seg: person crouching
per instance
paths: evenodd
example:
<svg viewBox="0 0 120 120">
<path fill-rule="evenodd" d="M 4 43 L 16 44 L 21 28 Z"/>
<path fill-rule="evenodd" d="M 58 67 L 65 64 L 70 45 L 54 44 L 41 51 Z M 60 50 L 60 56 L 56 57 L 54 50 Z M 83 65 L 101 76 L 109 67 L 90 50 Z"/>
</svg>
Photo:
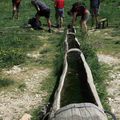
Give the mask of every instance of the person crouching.
<svg viewBox="0 0 120 120">
<path fill-rule="evenodd" d="M 44 3 L 40 0 L 31 0 L 31 2 L 34 6 L 36 8 L 37 12 L 35 16 L 36 20 L 36 22 L 39 22 L 40 17 L 43 16 L 46 18 L 49 30 L 48 28 L 48 32 L 51 32 L 51 27 L 50 14 L 50 8 Z"/>
<path fill-rule="evenodd" d="M 87 22 L 89 18 L 90 14 L 90 13 L 87 8 L 83 5 L 82 4 L 81 2 L 77 2 L 73 4 L 71 9 L 72 10 L 68 11 L 68 14 L 72 16 L 72 26 L 74 26 L 78 16 L 81 16 L 80 24 L 82 28 L 86 33 L 87 31 Z"/>
</svg>

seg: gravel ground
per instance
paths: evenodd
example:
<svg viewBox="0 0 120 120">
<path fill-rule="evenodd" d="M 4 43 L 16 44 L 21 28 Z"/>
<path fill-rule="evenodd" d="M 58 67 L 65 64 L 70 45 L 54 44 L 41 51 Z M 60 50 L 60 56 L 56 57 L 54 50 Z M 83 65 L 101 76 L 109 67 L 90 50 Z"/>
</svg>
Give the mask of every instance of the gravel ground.
<svg viewBox="0 0 120 120">
<path fill-rule="evenodd" d="M 37 68 L 22 68 L 19 66 L 14 66 L 12 69 L 8 70 L 3 70 L 3 74 L 4 74 L 13 78 L 16 80 L 23 80 L 25 85 L 24 91 L 19 91 L 21 90 L 17 88 L 13 88 L 9 90 L 11 91 L 5 90 L 3 89 L 0 93 L 0 120 L 19 120 L 25 113 L 29 113 L 31 109 L 33 109 L 37 107 L 42 104 L 43 103 L 41 103 L 44 97 L 47 96 L 47 93 L 40 91 L 37 90 L 40 89 L 40 86 L 43 80 L 49 75 L 50 71 L 49 69 Z"/>
<path fill-rule="evenodd" d="M 109 80 L 106 81 L 108 81 L 107 83 L 108 87 L 107 85 L 107 91 L 109 96 L 108 101 L 109 99 L 109 105 L 111 106 L 111 110 L 116 116 L 118 120 L 120 120 L 120 61 L 119 59 L 109 55 L 98 54 L 98 57 L 99 61 L 109 65 L 111 69 L 110 71 L 109 69 Z"/>
</svg>

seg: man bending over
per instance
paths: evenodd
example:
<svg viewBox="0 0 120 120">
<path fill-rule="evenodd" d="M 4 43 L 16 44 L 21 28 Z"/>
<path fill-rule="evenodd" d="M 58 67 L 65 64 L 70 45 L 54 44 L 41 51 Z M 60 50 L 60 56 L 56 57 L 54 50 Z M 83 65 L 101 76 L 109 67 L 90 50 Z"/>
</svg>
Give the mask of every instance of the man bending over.
<svg viewBox="0 0 120 120">
<path fill-rule="evenodd" d="M 51 32 L 51 27 L 50 14 L 50 8 L 44 3 L 40 0 L 31 0 L 32 5 L 33 4 L 37 11 L 36 16 L 35 14 L 36 22 L 40 23 L 39 22 L 39 20 L 41 16 L 45 17 L 47 21 L 48 27 L 48 29 L 49 27 L 48 32 Z"/>
<path fill-rule="evenodd" d="M 85 6 L 81 4 L 83 3 L 77 2 L 73 4 L 71 10 L 67 13 L 72 16 L 72 25 L 73 27 L 76 21 L 78 16 L 81 16 L 80 24 L 82 28 L 86 33 L 87 31 L 87 22 L 89 18 L 90 14 L 90 13 L 87 8 L 83 7 Z"/>
</svg>

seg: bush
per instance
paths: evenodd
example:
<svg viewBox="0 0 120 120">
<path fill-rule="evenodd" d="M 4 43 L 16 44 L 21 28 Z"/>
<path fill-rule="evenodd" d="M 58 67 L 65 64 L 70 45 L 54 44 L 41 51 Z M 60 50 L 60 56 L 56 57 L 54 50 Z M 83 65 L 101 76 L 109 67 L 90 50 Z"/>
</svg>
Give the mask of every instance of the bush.
<svg viewBox="0 0 120 120">
<path fill-rule="evenodd" d="M 15 81 L 4 78 L 0 78 L 0 88 L 5 87 L 7 87 L 13 84 L 15 83 L 13 82 Z"/>
<path fill-rule="evenodd" d="M 11 49 L 7 50 L 1 50 L 0 53 L 0 68 L 7 67 L 11 67 L 11 66 L 20 64 L 24 62 L 25 60 L 25 54 L 19 49 Z"/>
</svg>

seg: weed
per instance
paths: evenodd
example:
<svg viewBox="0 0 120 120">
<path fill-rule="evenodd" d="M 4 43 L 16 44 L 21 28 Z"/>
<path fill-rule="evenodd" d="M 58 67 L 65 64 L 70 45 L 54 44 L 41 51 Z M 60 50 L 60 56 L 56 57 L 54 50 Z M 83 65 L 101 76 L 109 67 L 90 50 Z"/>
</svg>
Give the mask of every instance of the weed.
<svg viewBox="0 0 120 120">
<path fill-rule="evenodd" d="M 14 84 L 15 82 L 12 80 L 6 78 L 2 78 L 1 76 L 0 81 L 0 88 L 5 87 L 9 87 L 9 86 Z"/>
<path fill-rule="evenodd" d="M 2 68 L 6 67 L 10 67 L 14 65 L 18 65 L 24 62 L 25 60 L 25 56 L 22 51 L 21 53 L 21 50 L 17 49 L 10 49 L 8 50 L 1 50 L 0 53 L 0 67 Z"/>
<path fill-rule="evenodd" d="M 24 83 L 21 84 L 17 87 L 22 91 L 24 91 L 26 87 L 26 84 Z"/>
</svg>

